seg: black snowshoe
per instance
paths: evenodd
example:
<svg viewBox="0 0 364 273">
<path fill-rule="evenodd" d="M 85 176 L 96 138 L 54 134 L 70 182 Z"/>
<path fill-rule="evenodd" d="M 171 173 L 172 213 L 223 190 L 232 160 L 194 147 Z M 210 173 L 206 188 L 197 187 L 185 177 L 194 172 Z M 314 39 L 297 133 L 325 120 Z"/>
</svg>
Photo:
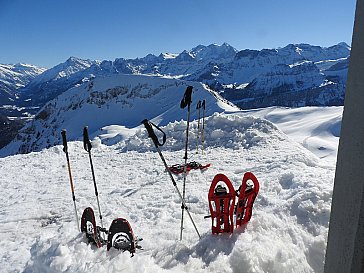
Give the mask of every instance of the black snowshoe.
<svg viewBox="0 0 364 273">
<path fill-rule="evenodd" d="M 137 239 L 134 235 L 131 227 L 129 223 L 126 219 L 121 218 L 117 218 L 111 223 L 108 234 L 107 245 L 108 252 L 112 247 L 124 251 L 129 251 L 131 254 L 131 256 L 134 256 L 135 250 L 138 249 L 143 249 L 137 243 L 143 239 Z"/>
<path fill-rule="evenodd" d="M 85 233 L 86 237 L 88 240 L 88 242 L 94 244 L 99 248 L 106 244 L 106 242 L 101 235 L 102 232 L 106 234 L 107 234 L 107 230 L 96 225 L 96 222 L 94 212 L 92 208 L 91 207 L 87 207 L 84 211 L 82 215 L 81 222 L 81 232 Z"/>
</svg>

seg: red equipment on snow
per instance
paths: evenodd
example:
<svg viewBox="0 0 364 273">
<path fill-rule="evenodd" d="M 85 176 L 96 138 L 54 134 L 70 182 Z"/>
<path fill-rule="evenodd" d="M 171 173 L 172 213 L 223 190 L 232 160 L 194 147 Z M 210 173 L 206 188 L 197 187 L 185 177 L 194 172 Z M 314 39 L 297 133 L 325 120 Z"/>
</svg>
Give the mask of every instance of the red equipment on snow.
<svg viewBox="0 0 364 273">
<path fill-rule="evenodd" d="M 257 179 L 254 174 L 250 172 L 246 172 L 243 177 L 242 184 L 239 188 L 237 192 L 239 192 L 237 205 L 236 210 L 236 227 L 241 226 L 247 223 L 251 218 L 252 214 L 252 210 L 255 199 L 258 194 L 259 190 L 259 183 Z"/>
<path fill-rule="evenodd" d="M 233 215 L 235 203 L 235 196 L 236 194 L 232 184 L 228 178 L 223 174 L 217 174 L 214 178 L 211 184 L 208 195 L 210 214 L 211 219 L 212 218 L 212 234 L 227 233 L 232 233 L 234 228 L 233 219 Z"/>
<path fill-rule="evenodd" d="M 259 191 L 259 183 L 254 174 L 250 172 L 246 172 L 243 177 L 242 184 L 237 191 L 235 191 L 231 182 L 224 174 L 217 174 L 214 178 L 211 184 L 208 195 L 210 214 L 209 216 L 205 216 L 205 218 L 212 217 L 212 234 L 227 233 L 232 233 L 234 229 L 234 213 L 235 215 L 235 224 L 236 228 L 245 224 L 248 223 L 251 218 L 253 205 L 256 197 Z M 235 198 L 236 196 L 239 198 L 235 207 Z"/>
<path fill-rule="evenodd" d="M 203 165 L 197 162 L 193 161 L 194 162 L 190 162 L 185 165 L 186 164 L 177 164 L 173 165 L 168 169 L 174 174 L 183 174 L 186 166 L 186 171 L 187 173 L 192 170 L 199 170 L 203 171 L 207 169 L 207 168 L 211 166 L 211 164 L 209 164 Z"/>
</svg>

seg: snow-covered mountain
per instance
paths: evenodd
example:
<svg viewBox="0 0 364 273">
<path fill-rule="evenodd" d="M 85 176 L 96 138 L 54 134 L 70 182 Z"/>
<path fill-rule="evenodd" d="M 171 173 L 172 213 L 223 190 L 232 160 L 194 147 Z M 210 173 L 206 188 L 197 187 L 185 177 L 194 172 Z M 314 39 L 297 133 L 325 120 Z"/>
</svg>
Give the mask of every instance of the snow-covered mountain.
<svg viewBox="0 0 364 273">
<path fill-rule="evenodd" d="M 303 61 L 292 65 L 282 64 L 276 65 L 266 72 L 261 74 L 243 88 L 235 88 L 225 90 L 224 97 L 233 102 L 240 107 L 244 109 L 267 107 L 274 105 L 282 106 L 299 107 L 308 105 L 313 106 L 338 105 L 342 105 L 345 97 L 345 88 L 346 78 L 343 77 L 347 72 L 347 67 L 341 73 L 336 75 L 334 71 L 326 74 L 322 73 L 314 63 L 310 61 Z"/>
<path fill-rule="evenodd" d="M 0 133 L 1 137 L 0 142 L 0 148 L 1 148 L 12 140 L 16 135 L 18 130 L 23 126 L 28 115 L 27 113 L 29 109 L 22 108 L 18 107 L 19 103 L 19 90 L 29 83 L 38 75 L 44 72 L 46 69 L 32 65 L 19 63 L 14 65 L 4 64 L 0 64 Z"/>
<path fill-rule="evenodd" d="M 242 108 L 249 109 L 251 108 L 273 106 L 273 105 L 284 106 L 325 105 L 343 105 L 346 81 L 347 66 L 343 65 L 341 67 L 340 75 L 333 75 L 334 73 L 329 71 L 339 63 L 344 63 L 348 64 L 348 59 L 350 52 L 350 47 L 344 43 L 326 48 L 305 44 L 289 45 L 283 48 L 272 50 L 263 50 L 259 51 L 245 50 L 237 53 L 237 60 L 232 67 L 227 68 L 226 71 L 234 71 L 229 78 L 216 79 L 215 85 L 217 84 L 223 91 L 223 96 L 232 101 Z M 232 85 L 225 84 L 225 88 L 221 88 L 220 83 L 224 83 L 235 83 Z"/>
<path fill-rule="evenodd" d="M 144 74 L 204 83 L 217 92 L 226 99 L 244 109 L 267 107 L 274 105 L 292 107 L 310 105 L 342 105 L 344 100 L 347 70 L 349 61 L 350 47 L 343 42 L 327 48 L 305 44 L 290 44 L 285 47 L 276 49 L 251 50 L 247 49 L 240 51 L 225 43 L 221 45 L 214 44 L 207 46 L 200 45 L 190 50 L 186 50 L 179 54 L 161 54 L 157 56 L 150 54 L 143 58 L 131 59 L 118 58 L 113 61 L 98 61 L 84 60 L 73 57 L 35 77 L 25 86 L 18 89 L 20 97 L 11 108 L 0 106 L 0 110 L 6 110 L 6 116 L 15 111 L 19 115 L 35 115 L 38 110 L 48 102 L 69 89 L 99 77 L 104 77 L 120 74 Z"/>
<path fill-rule="evenodd" d="M 17 91 L 26 85 L 39 74 L 43 73 L 47 69 L 34 66 L 34 65 L 18 63 L 14 65 L 0 64 L 0 106 L 7 104 L 13 104 L 17 97 Z"/>
<path fill-rule="evenodd" d="M 34 78 L 29 84 L 20 90 L 20 94 L 23 105 L 28 106 L 40 107 L 50 100 L 82 81 L 83 77 L 82 71 L 89 67 L 96 62 L 88 60 L 84 60 L 74 57 L 70 57 L 68 60 L 48 70 Z"/>
<path fill-rule="evenodd" d="M 0 151 L 1 156 L 18 153 L 26 153 L 47 148 L 60 143 L 59 129 L 67 128 L 70 140 L 80 139 L 82 126 L 89 125 L 90 135 L 100 134 L 102 128 L 109 125 L 118 125 L 133 128 L 139 125 L 144 118 L 152 119 L 155 123 L 163 125 L 176 120 L 186 119 L 187 112 L 181 109 L 179 105 L 187 86 L 192 85 L 194 89 L 193 99 L 195 104 L 199 100 L 206 99 L 206 115 L 210 115 L 215 112 L 234 111 L 239 109 L 221 98 L 216 92 L 209 90 L 200 83 L 138 75 L 124 75 L 118 74 L 113 76 L 103 77 L 98 77 L 68 90 L 49 102 L 38 112 L 33 121 L 20 130 L 16 139 Z M 194 110 L 190 118 L 197 118 L 197 114 Z"/>
<path fill-rule="evenodd" d="M 276 90 L 275 96 L 282 97 L 279 91 L 286 92 L 289 87 L 289 95 L 301 92 L 310 94 L 307 100 L 302 99 L 305 95 L 299 95 L 299 103 L 294 95 L 291 99 L 286 93 L 283 104 L 281 98 L 273 98 L 264 102 L 261 106 L 281 105 L 285 106 L 304 105 L 335 105 L 343 103 L 342 95 L 345 87 L 347 67 L 341 65 L 340 77 L 333 72 L 337 63 L 347 63 L 351 48 L 343 42 L 330 47 L 313 46 L 308 44 L 290 44 L 285 47 L 276 49 L 251 50 L 247 49 L 239 51 L 226 43 L 220 45 L 212 44 L 208 46 L 200 45 L 190 50 L 186 50 L 178 54 L 161 54 L 157 56 L 150 54 L 143 58 L 131 59 L 118 58 L 113 61 L 97 61 L 83 60 L 72 57 L 65 62 L 50 69 L 32 81 L 29 85 L 22 89 L 22 99 L 32 99 L 31 105 L 36 106 L 41 106 L 61 93 L 85 80 L 95 77 L 121 73 L 126 74 L 148 74 L 165 76 L 204 83 L 219 92 L 228 99 L 234 98 L 234 102 L 244 108 L 259 107 L 261 94 L 272 95 L 272 89 Z M 324 95 L 320 95 L 323 86 L 327 86 L 323 89 L 337 93 L 337 100 L 333 99 L 323 100 Z M 255 100 L 256 94 L 258 98 L 252 105 L 243 103 L 243 99 Z M 243 90 L 245 86 L 249 86 L 248 90 Z M 282 68 L 286 67 L 283 75 Z M 264 85 L 256 82 L 266 83 Z"/>
</svg>

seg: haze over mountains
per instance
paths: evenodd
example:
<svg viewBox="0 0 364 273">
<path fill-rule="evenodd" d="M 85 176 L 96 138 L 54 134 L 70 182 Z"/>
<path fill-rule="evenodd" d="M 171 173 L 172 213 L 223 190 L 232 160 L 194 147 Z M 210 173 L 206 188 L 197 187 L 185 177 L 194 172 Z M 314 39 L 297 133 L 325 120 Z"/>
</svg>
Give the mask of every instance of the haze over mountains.
<svg viewBox="0 0 364 273">
<path fill-rule="evenodd" d="M 200 82 L 206 85 L 207 89 L 213 90 L 226 99 L 243 109 L 266 107 L 274 105 L 295 107 L 309 105 L 343 105 L 350 51 L 350 47 L 343 42 L 327 48 L 305 44 L 290 44 L 285 47 L 276 49 L 250 50 L 238 50 L 226 43 L 221 45 L 212 44 L 208 46 L 200 45 L 190 50 L 186 50 L 178 54 L 163 53 L 158 56 L 150 54 L 143 58 L 131 59 L 118 58 L 113 61 L 105 61 L 83 60 L 75 57 L 71 57 L 63 63 L 49 69 L 40 68 L 30 65 L 0 65 L 0 114 L 3 120 L 0 130 L 6 128 L 6 132 L 10 132 L 9 138 L 13 138 L 19 127 L 19 118 L 32 117 L 44 106 L 50 101 L 71 88 L 84 84 L 89 84 L 96 78 L 103 78 L 107 82 L 109 77 L 118 74 L 143 74 L 176 79 L 180 81 Z M 122 82 L 116 86 L 124 86 Z"/>
</svg>

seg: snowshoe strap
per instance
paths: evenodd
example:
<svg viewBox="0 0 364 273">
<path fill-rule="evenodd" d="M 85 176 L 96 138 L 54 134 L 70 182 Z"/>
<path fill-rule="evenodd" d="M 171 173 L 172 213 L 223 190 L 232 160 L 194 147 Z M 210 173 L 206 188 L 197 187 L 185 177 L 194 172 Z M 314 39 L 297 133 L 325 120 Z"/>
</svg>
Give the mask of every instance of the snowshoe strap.
<svg viewBox="0 0 364 273">
<path fill-rule="evenodd" d="M 181 101 L 180 106 L 183 110 L 186 106 L 190 106 L 190 105 L 192 101 L 192 91 L 193 87 L 191 86 L 189 86 L 187 87 L 182 100 Z"/>
<path fill-rule="evenodd" d="M 84 149 L 88 152 L 90 151 L 92 147 L 91 143 L 89 139 L 88 132 L 88 126 L 85 126 L 83 132 L 83 139 Z"/>
<path fill-rule="evenodd" d="M 156 125 L 146 119 L 144 119 L 141 123 L 144 125 L 147 130 L 148 134 L 148 135 L 153 141 L 156 147 L 165 145 L 166 139 L 166 134 Z M 152 127 L 153 126 L 163 134 L 163 139 L 161 144 L 158 139 L 158 138 L 155 133 Z"/>
<path fill-rule="evenodd" d="M 186 165 L 192 169 L 199 169 L 203 166 L 199 163 L 194 161 L 191 162 Z"/>
<path fill-rule="evenodd" d="M 227 194 L 227 190 L 226 187 L 224 187 L 220 185 L 218 185 L 215 189 L 215 194 L 218 196 Z"/>
</svg>

